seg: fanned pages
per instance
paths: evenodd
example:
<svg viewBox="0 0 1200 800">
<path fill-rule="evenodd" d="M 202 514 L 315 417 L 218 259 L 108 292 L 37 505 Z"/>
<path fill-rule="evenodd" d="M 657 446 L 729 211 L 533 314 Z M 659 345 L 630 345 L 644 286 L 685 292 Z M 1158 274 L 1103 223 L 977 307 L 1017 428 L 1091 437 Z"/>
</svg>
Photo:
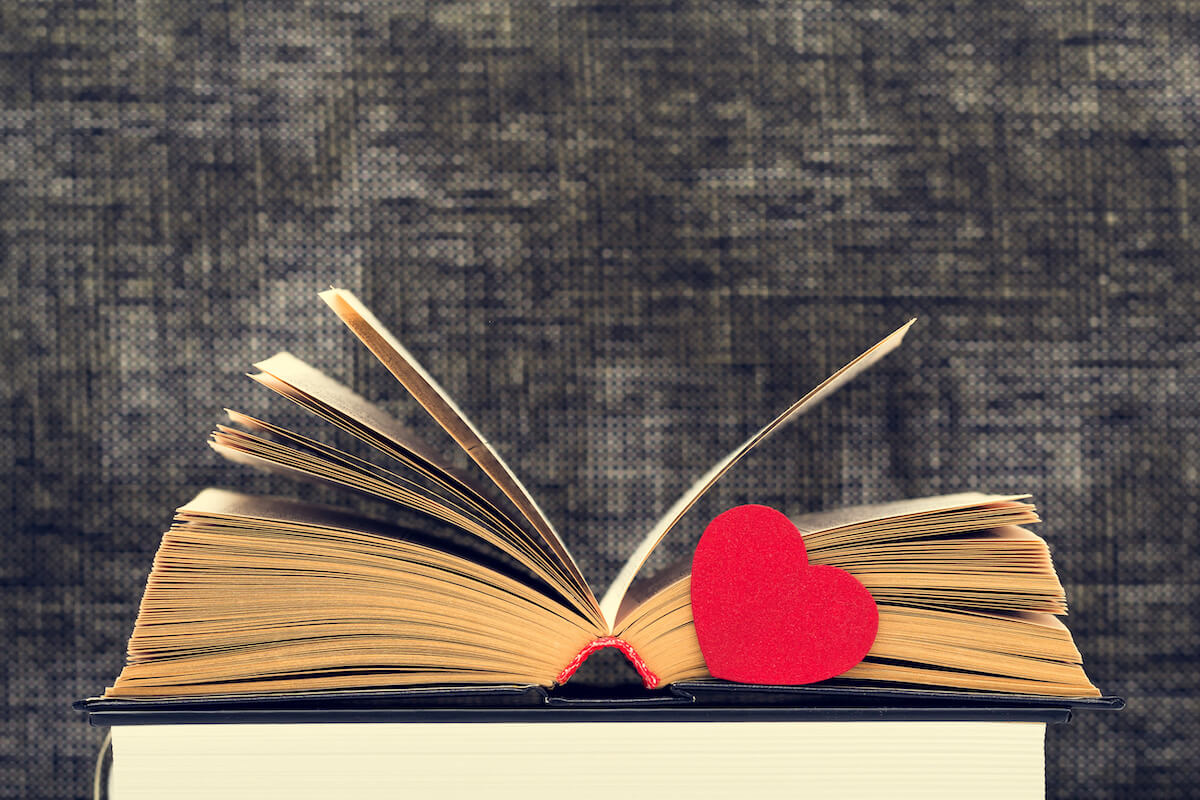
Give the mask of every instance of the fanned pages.
<svg viewBox="0 0 1200 800">
<path fill-rule="evenodd" d="M 416 360 L 350 291 L 334 288 L 321 293 L 320 297 L 335 311 L 342 320 L 487 475 L 529 521 L 568 568 L 579 589 L 588 598 L 599 621 L 603 619 L 598 603 L 561 538 L 524 486 L 466 416 Z"/>
<path fill-rule="evenodd" d="M 709 676 L 696 636 L 691 604 L 690 558 L 648 577 L 637 574 L 651 551 L 720 476 L 779 428 L 804 413 L 898 346 L 910 322 L 843 367 L 715 465 L 680 498 L 645 537 L 599 605 L 559 536 L 520 482 L 439 386 L 351 293 L 334 289 L 321 296 L 495 485 L 467 473 L 374 404 L 290 354 L 280 353 L 257 364 L 254 380 L 388 457 L 385 466 L 266 420 L 229 409 L 230 425 L 218 425 L 209 443 L 226 458 L 268 472 L 345 489 L 423 514 L 436 523 L 421 531 L 311 503 L 208 489 L 179 510 L 154 560 L 129 647 L 127 666 L 105 696 L 127 699 L 257 696 L 454 684 L 561 684 L 597 649 L 614 646 L 627 656 L 647 688 Z M 879 606 L 879 633 L 864 660 L 838 678 L 858 683 L 1074 697 L 1096 696 L 1065 625 L 1066 598 L 1045 542 L 1028 528 L 1040 520 L 1027 495 L 992 495 L 974 492 L 806 514 L 794 519 L 812 564 L 834 566 L 855 576 Z"/>
<path fill-rule="evenodd" d="M 555 589 L 565 600 L 582 608 L 566 583 L 559 564 L 532 545 L 527 537 L 513 536 L 502 528 L 492 527 L 489 520 L 475 513 L 475 509 L 430 491 L 414 481 L 290 431 L 229 409 L 230 419 L 246 428 L 269 433 L 278 438 L 299 444 L 299 448 L 281 444 L 225 426 L 218 426 L 210 443 L 214 450 L 230 460 L 266 471 L 298 479 L 340 486 L 413 509 L 457 528 L 504 552 Z"/>
<path fill-rule="evenodd" d="M 249 377 L 395 459 L 471 509 L 500 537 L 522 549 L 531 551 L 530 556 L 556 575 L 552 582 L 562 590 L 583 613 L 595 618 L 594 601 L 589 590 L 581 591 L 575 575 L 543 537 L 502 510 L 487 495 L 488 490 L 473 477 L 453 467 L 412 431 L 374 404 L 289 353 L 280 353 L 255 365 L 261 372 Z"/>
</svg>

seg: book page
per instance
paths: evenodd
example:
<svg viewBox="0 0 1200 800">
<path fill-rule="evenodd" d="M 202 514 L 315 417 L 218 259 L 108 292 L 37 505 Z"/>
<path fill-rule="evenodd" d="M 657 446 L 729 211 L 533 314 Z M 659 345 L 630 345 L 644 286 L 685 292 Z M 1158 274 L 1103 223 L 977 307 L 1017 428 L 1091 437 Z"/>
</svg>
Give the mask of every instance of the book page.
<svg viewBox="0 0 1200 800">
<path fill-rule="evenodd" d="M 315 400 L 332 411 L 345 416 L 392 444 L 402 452 L 428 466 L 435 472 L 451 476 L 477 494 L 481 493 L 481 488 L 467 476 L 445 461 L 440 454 L 413 431 L 375 404 L 288 352 L 280 352 L 270 358 L 255 363 L 254 367 L 284 383 L 286 387 L 274 386 L 260 375 L 249 375 L 255 380 L 282 394 L 287 395 L 286 386 Z"/>
<path fill-rule="evenodd" d="M 521 538 L 553 560 L 556 556 L 532 528 L 527 529 L 493 502 L 482 482 L 447 462 L 428 444 L 420 440 L 415 433 L 376 405 L 289 353 L 282 352 L 254 366 L 263 371 L 250 377 L 408 466 L 481 513 L 495 524 Z"/>
<path fill-rule="evenodd" d="M 249 695 L 445 683 L 552 685 L 565 663 L 595 636 L 595 624 L 502 565 L 501 570 L 424 535 L 308 503 L 207 490 L 179 510 L 156 555 L 121 675 L 104 696 L 133 698 Z"/>
<path fill-rule="evenodd" d="M 187 503 L 177 509 L 177 515 L 186 518 L 213 516 L 236 517 L 257 520 L 282 520 L 304 526 L 345 530 L 404 540 L 424 538 L 424 533 L 341 509 L 289 498 L 248 494 L 219 488 L 206 488 Z M 472 558 L 470 553 L 457 553 L 447 544 L 438 541 L 437 547 L 465 558 Z"/>
<path fill-rule="evenodd" d="M 487 518 L 478 516 L 473 508 L 462 505 L 456 500 L 431 491 L 417 482 L 334 448 L 275 425 L 229 409 L 230 419 L 247 430 L 270 435 L 270 440 L 219 424 L 209 444 L 225 458 L 273 473 L 301 480 L 346 488 L 411 509 L 443 522 L 487 545 L 501 551 L 546 584 L 546 588 L 577 608 L 586 617 L 588 606 L 580 599 L 565 575 L 561 564 L 544 550 L 535 547 L 527 534 L 516 538 L 504 529 L 494 527 Z M 446 535 L 438 536 L 431 531 L 429 535 L 448 542 Z"/>
<path fill-rule="evenodd" d="M 827 510 L 790 517 L 798 530 L 805 535 L 873 522 L 899 520 L 910 517 L 960 510 L 1027 499 L 1031 495 L 993 495 L 977 492 L 964 492 L 956 494 L 917 498 L 874 504 Z"/>
<path fill-rule="evenodd" d="M 598 622 L 602 621 L 600 607 L 560 536 L 524 486 L 464 413 L 406 349 L 352 293 L 346 290 L 332 288 L 319 295 L 354 333 L 510 500 L 530 523 L 567 569 L 570 576 L 587 599 Z"/>
<path fill-rule="evenodd" d="M 915 320 L 907 323 L 838 370 L 719 462 L 687 490 L 655 525 L 622 568 L 600 603 L 605 618 L 614 628 L 619 626 L 621 614 L 629 608 L 623 601 L 637 574 L 651 552 L 682 517 L 726 472 L 751 450 L 783 426 L 810 410 L 896 348 Z"/>
<path fill-rule="evenodd" d="M 289 526 L 326 528 L 354 534 L 366 534 L 415 544 L 479 566 L 527 586 L 542 595 L 555 588 L 542 579 L 535 582 L 529 574 L 501 558 L 484 554 L 423 530 L 414 529 L 334 507 L 288 498 L 248 494 L 209 487 L 176 511 L 177 519 L 194 521 L 205 518 L 223 518 L 234 517 L 266 523 L 281 522 Z"/>
</svg>

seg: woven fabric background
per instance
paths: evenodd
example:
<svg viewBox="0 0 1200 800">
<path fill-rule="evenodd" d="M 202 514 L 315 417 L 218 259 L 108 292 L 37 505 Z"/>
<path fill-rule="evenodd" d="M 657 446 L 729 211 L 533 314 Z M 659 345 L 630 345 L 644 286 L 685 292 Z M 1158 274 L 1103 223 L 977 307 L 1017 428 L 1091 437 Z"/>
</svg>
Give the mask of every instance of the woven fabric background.
<svg viewBox="0 0 1200 800">
<path fill-rule="evenodd" d="M 1068 620 L 1095 683 L 1130 700 L 1123 714 L 1085 714 L 1048 734 L 1050 797 L 1186 796 L 1200 779 L 1198 580 L 1200 208 L 1200 6 L 1192 2 L 633 2 L 126 0 L 103 2 L 0 2 L 0 279 L 2 531 L 0 797 L 84 796 L 102 731 L 89 728 L 69 703 L 102 690 L 117 674 L 153 552 L 174 508 L 207 484 L 297 493 L 220 461 L 203 442 L 227 405 L 348 444 L 242 377 L 251 363 L 288 348 L 428 431 L 420 411 L 314 295 L 332 282 L 358 292 L 472 416 L 539 499 L 596 585 L 604 587 L 638 536 L 692 479 L 828 373 L 913 315 L 920 318 L 901 351 L 748 459 L 690 516 L 656 563 L 689 551 L 708 517 L 735 502 L 766 502 L 789 512 L 965 489 L 1034 492 L 1073 610 Z"/>
</svg>

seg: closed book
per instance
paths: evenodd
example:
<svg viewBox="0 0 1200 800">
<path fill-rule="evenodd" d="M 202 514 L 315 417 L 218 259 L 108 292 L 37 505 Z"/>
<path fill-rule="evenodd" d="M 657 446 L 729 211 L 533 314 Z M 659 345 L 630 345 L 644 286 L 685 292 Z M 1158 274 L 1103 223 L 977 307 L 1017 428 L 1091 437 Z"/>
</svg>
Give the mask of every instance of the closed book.
<svg viewBox="0 0 1200 800">
<path fill-rule="evenodd" d="M 451 687 L 263 698 L 144 701 L 91 700 L 80 704 L 97 724 L 112 725 L 114 758 L 110 787 L 115 798 L 286 797 L 291 798 L 432 796 L 661 798 L 666 797 L 957 797 L 1036 798 L 1044 795 L 1044 726 L 1068 721 L 1074 711 L 1120 708 L 1117 698 L 1048 701 L 1038 697 L 875 689 L 749 686 L 716 682 L 681 682 L 661 692 L 548 692 L 538 686 Z"/>
</svg>

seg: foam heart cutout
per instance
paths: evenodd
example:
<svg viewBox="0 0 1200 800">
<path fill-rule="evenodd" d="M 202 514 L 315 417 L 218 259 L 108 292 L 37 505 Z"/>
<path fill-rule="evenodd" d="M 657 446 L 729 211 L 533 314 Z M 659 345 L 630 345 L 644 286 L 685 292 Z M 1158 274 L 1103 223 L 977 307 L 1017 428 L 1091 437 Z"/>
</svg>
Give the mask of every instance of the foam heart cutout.
<svg viewBox="0 0 1200 800">
<path fill-rule="evenodd" d="M 691 604 L 697 638 L 710 673 L 717 678 L 746 683 L 794 685 L 811 683 L 839 675 L 859 663 L 871 648 L 878 630 L 878 608 L 868 590 L 848 572 L 831 566 L 809 564 L 803 536 L 783 513 L 762 505 L 742 505 L 721 513 L 708 525 L 694 553 L 691 580 Z"/>
</svg>

